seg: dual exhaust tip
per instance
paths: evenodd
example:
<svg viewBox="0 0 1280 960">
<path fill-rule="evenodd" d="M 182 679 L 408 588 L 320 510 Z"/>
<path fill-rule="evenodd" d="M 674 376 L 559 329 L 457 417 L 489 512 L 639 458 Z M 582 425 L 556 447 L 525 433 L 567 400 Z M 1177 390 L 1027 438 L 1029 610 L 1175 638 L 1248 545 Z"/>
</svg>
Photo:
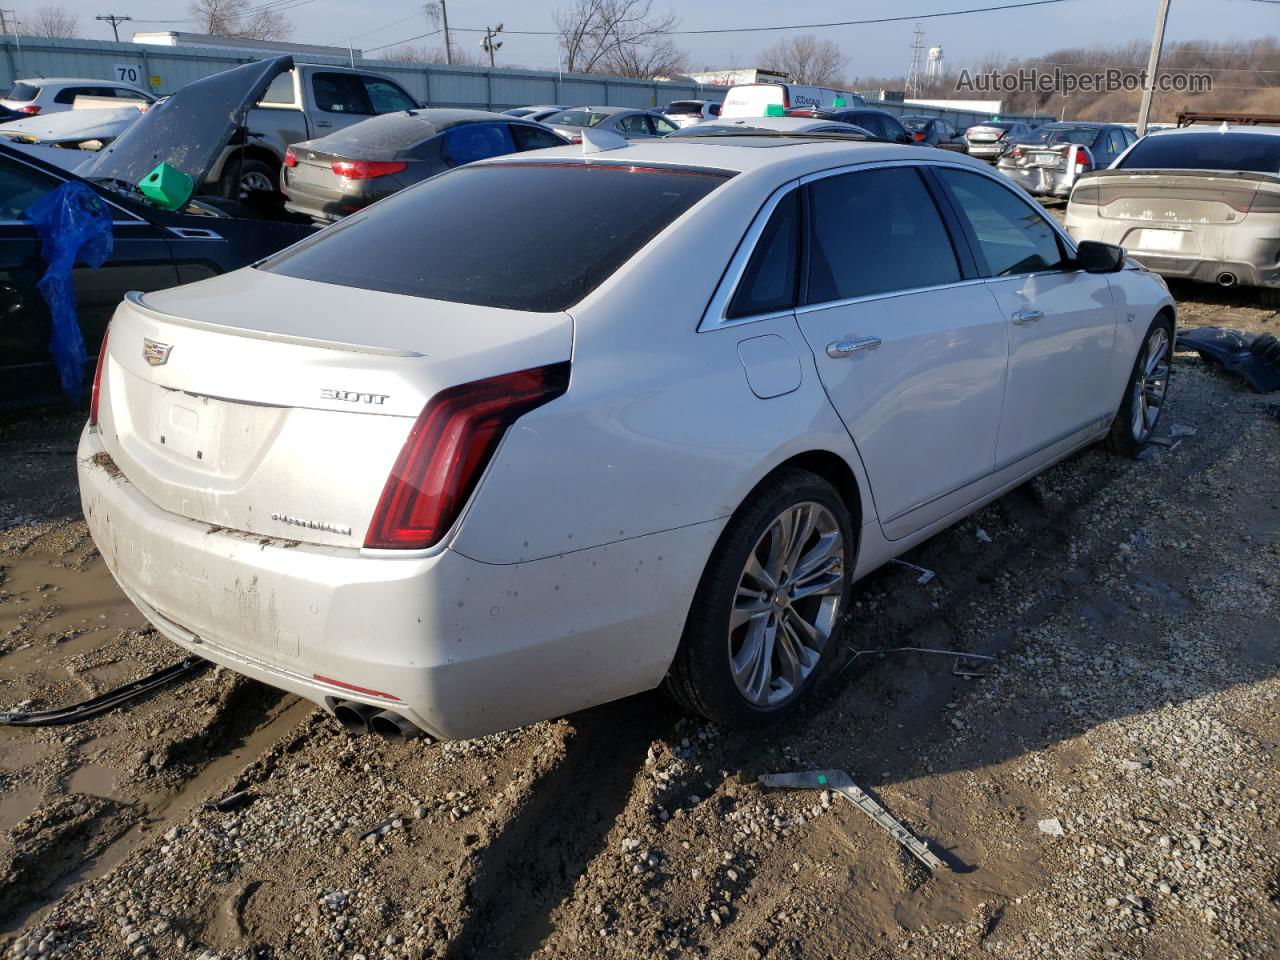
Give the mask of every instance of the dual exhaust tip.
<svg viewBox="0 0 1280 960">
<path fill-rule="evenodd" d="M 360 736 L 373 733 L 392 743 L 404 743 L 425 736 L 425 732 L 405 718 L 393 712 L 353 701 L 339 701 L 334 707 L 334 715 L 351 736 Z"/>
</svg>

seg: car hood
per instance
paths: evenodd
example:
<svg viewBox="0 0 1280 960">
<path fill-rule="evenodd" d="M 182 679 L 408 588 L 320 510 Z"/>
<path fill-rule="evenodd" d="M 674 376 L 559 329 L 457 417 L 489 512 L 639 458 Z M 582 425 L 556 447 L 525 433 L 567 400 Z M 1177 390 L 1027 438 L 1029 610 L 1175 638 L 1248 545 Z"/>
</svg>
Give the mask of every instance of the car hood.
<svg viewBox="0 0 1280 960">
<path fill-rule="evenodd" d="M 0 126 L 0 136 L 28 144 L 48 144 L 95 139 L 114 139 L 143 115 L 135 107 L 62 111 L 9 122 Z"/>
<path fill-rule="evenodd" d="M 89 180 L 116 180 L 136 185 L 161 162 L 185 172 L 197 185 L 204 182 L 218 157 L 237 130 L 244 126 L 249 109 L 260 99 L 276 76 L 293 68 L 292 57 L 282 56 L 247 64 L 187 84 L 169 98 L 153 106 L 88 163 L 76 171 Z"/>
</svg>

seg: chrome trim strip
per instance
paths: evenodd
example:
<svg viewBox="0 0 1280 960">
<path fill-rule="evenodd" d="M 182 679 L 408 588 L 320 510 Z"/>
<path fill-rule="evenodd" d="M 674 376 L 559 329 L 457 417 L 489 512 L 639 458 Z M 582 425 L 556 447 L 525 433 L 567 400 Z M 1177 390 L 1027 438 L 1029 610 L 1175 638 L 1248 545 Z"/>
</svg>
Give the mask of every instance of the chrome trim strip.
<svg viewBox="0 0 1280 960">
<path fill-rule="evenodd" d="M 794 312 L 798 317 L 831 309 L 868 302 L 891 299 L 925 292 L 946 290 L 985 284 L 989 282 L 990 278 L 974 278 L 950 283 L 931 286 L 896 290 L 856 297 L 805 305 L 797 308 Z M 998 316 L 998 305 L 993 303 L 993 317 Z M 1003 280 L 1012 278 L 999 278 Z"/>
</svg>

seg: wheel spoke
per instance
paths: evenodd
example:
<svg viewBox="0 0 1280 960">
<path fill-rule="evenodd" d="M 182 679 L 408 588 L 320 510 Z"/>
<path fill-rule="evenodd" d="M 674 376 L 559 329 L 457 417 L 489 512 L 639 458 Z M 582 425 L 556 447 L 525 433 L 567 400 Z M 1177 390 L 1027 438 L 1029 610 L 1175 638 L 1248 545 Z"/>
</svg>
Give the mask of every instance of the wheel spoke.
<svg viewBox="0 0 1280 960">
<path fill-rule="evenodd" d="M 1151 353 L 1146 364 L 1145 373 L 1149 378 L 1160 364 L 1167 352 L 1167 341 L 1161 336 L 1159 344 Z"/>
<path fill-rule="evenodd" d="M 761 662 L 764 651 L 764 641 L 766 624 L 763 619 L 750 624 L 738 653 L 731 657 L 731 670 L 735 681 L 744 692 L 750 689 L 755 678 L 761 669 Z"/>
<path fill-rule="evenodd" d="M 788 523 L 788 517 L 785 515 L 777 519 L 766 534 L 769 538 L 769 549 L 768 556 L 763 565 L 763 569 L 773 584 L 781 583 L 786 556 L 790 545 Z"/>
<path fill-rule="evenodd" d="M 749 621 L 759 618 L 767 617 L 771 604 L 760 594 L 751 595 L 740 586 L 737 600 L 731 612 L 729 625 L 729 629 L 731 633 Z"/>
<path fill-rule="evenodd" d="M 803 654 L 804 647 L 788 617 L 783 622 L 777 636 L 777 642 L 775 648 L 779 665 L 779 678 L 793 690 L 802 682 L 805 674 L 804 667 L 807 659 Z"/>
<path fill-rule="evenodd" d="M 809 504 L 802 504 L 792 509 L 790 519 L 791 529 L 784 569 L 789 577 L 793 577 L 801 559 L 801 554 L 813 533 L 814 525 L 814 511 Z"/>
<path fill-rule="evenodd" d="M 748 557 L 747 563 L 743 576 L 743 581 L 749 579 L 759 586 L 761 594 L 766 590 L 775 590 L 777 586 L 776 581 L 761 564 L 755 550 Z M 740 585 L 739 589 L 740 593 L 743 589 Z"/>
<path fill-rule="evenodd" d="M 842 539 L 837 530 L 832 532 L 820 534 L 817 542 L 797 563 L 791 578 L 793 585 L 799 585 L 815 575 L 824 572 L 841 559 Z"/>
<path fill-rule="evenodd" d="M 794 629 L 802 644 L 819 651 L 823 648 L 826 639 L 821 633 L 816 626 L 810 623 L 793 608 L 788 607 L 785 616 Z"/>
</svg>

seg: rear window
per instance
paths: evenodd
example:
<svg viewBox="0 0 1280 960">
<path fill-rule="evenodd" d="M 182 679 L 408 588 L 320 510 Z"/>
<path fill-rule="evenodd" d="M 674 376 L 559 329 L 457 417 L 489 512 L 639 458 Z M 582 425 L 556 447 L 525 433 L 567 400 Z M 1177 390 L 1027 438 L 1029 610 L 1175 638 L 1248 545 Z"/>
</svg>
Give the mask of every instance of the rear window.
<svg viewBox="0 0 1280 960">
<path fill-rule="evenodd" d="M 703 104 L 697 101 L 675 101 L 668 105 L 663 112 L 669 115 L 695 115 L 699 116 L 702 114 Z"/>
<path fill-rule="evenodd" d="M 261 264 L 266 272 L 346 286 L 468 304 L 537 312 L 566 310 L 596 288 L 667 226 L 727 179 L 727 174 L 690 169 L 644 168 L 616 164 L 576 163 L 503 163 L 464 167 L 426 181 L 346 219 Z"/>
<path fill-rule="evenodd" d="M 904 128 L 911 132 L 924 131 L 928 126 L 930 122 L 927 118 L 918 118 L 904 117 L 901 121 Z"/>
<path fill-rule="evenodd" d="M 549 123 L 585 127 L 595 127 L 609 118 L 611 114 L 599 112 L 576 110 L 567 110 L 547 118 L 544 122 Z"/>
<path fill-rule="evenodd" d="M 17 81 L 10 89 L 6 97 L 9 101 L 24 102 L 29 102 L 37 98 L 41 87 Z"/>
<path fill-rule="evenodd" d="M 1125 169 L 1187 169 L 1255 172 L 1280 175 L 1280 135 L 1206 132 L 1184 134 L 1149 136 L 1139 141 L 1118 166 Z"/>
<path fill-rule="evenodd" d="M 1092 146 L 1099 136 L 1101 128 L 1074 126 L 1047 126 L 1036 129 L 1031 135 L 1029 142 L 1043 144 L 1074 144 L 1086 146 Z"/>
</svg>

